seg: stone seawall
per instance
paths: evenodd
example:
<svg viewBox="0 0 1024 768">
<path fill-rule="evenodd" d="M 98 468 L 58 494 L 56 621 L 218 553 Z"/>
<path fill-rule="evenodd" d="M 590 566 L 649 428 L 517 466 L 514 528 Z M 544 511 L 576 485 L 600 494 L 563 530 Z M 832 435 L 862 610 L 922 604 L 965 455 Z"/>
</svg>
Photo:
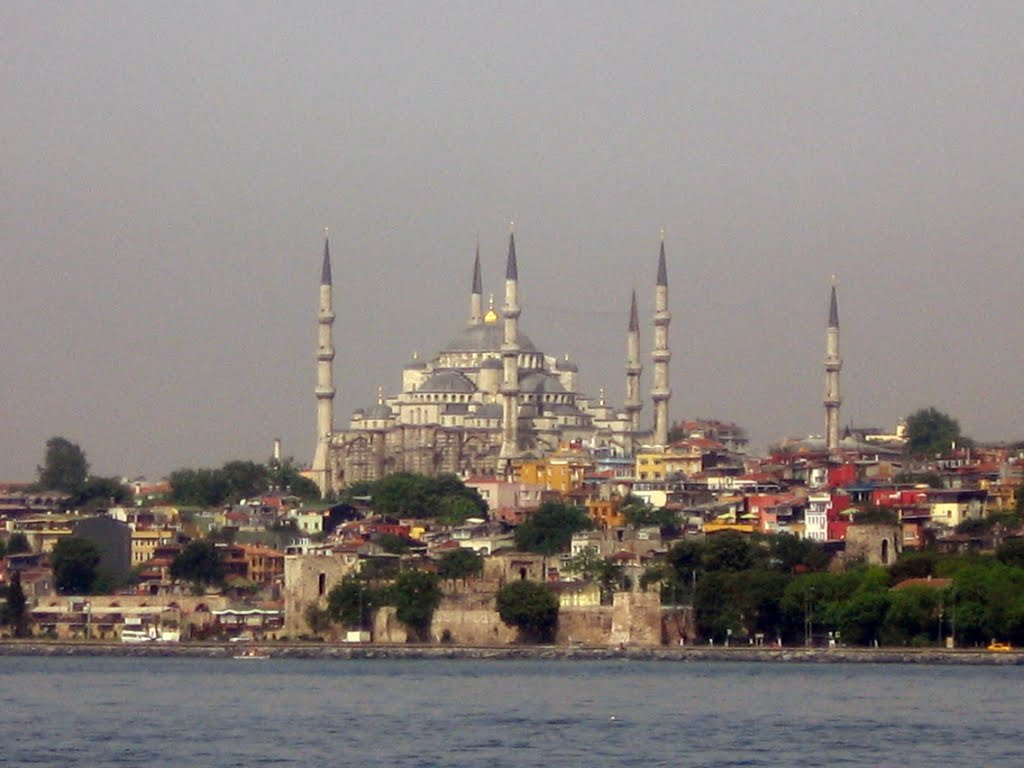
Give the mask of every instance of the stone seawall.
<svg viewBox="0 0 1024 768">
<path fill-rule="evenodd" d="M 766 662 L 980 665 L 1024 665 L 1024 652 L 990 652 L 983 650 L 899 649 L 849 649 L 661 647 L 639 647 L 611 648 L 552 646 L 463 647 L 430 645 L 308 644 L 274 642 L 259 647 L 273 658 L 316 659 L 471 659 L 483 660 L 526 659 L 580 661 L 617 660 L 680 662 L 721 661 Z M 0 641 L 0 656 L 65 656 L 231 658 L 243 649 L 232 644 L 178 643 L 130 644 L 83 642 Z"/>
</svg>

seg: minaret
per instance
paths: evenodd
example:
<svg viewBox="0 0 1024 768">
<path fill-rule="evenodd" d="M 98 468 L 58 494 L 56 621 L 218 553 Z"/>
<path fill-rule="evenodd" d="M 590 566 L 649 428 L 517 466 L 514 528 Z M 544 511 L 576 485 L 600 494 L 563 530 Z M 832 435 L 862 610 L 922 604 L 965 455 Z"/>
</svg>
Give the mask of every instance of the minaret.
<svg viewBox="0 0 1024 768">
<path fill-rule="evenodd" d="M 671 357 L 668 341 L 668 330 L 671 318 L 668 308 L 668 290 L 667 271 L 664 240 L 664 232 L 662 232 L 655 295 L 653 364 L 653 384 L 651 394 L 654 406 L 654 421 L 653 444 L 664 447 L 668 444 L 669 412 L 668 406 L 671 395 L 669 384 L 669 362 Z"/>
<path fill-rule="evenodd" d="M 317 444 L 312 466 L 313 474 L 322 496 L 326 497 L 334 491 L 332 474 L 330 470 L 329 453 L 330 441 L 333 431 L 333 401 L 335 394 L 333 383 L 333 362 L 335 354 L 332 338 L 332 328 L 335 317 L 332 306 L 332 282 L 329 246 L 329 239 L 325 237 L 318 312 L 317 385 L 315 391 L 317 402 Z"/>
<path fill-rule="evenodd" d="M 839 449 L 839 413 L 841 402 L 839 376 L 842 364 L 839 354 L 839 322 L 835 278 L 832 279 L 828 325 L 826 334 L 825 379 L 825 391 L 824 404 L 826 416 L 826 448 L 831 455 Z"/>
<path fill-rule="evenodd" d="M 520 308 L 518 302 L 518 285 L 517 264 L 514 237 L 514 231 L 510 227 L 509 247 L 507 261 L 505 287 L 505 304 L 503 309 L 504 325 L 504 334 L 502 347 L 503 379 L 501 390 L 503 406 L 503 432 L 500 456 L 505 459 L 511 459 L 518 454 L 519 375 L 518 366 L 519 349 L 518 332 L 518 319 L 520 315 Z"/>
<path fill-rule="evenodd" d="M 480 259 L 479 241 L 477 242 L 472 283 L 470 309 L 470 325 L 477 325 L 481 324 L 483 320 L 482 301 L 482 285 Z"/>
<path fill-rule="evenodd" d="M 640 394 L 640 378 L 642 371 L 642 367 L 640 359 L 640 332 L 635 289 L 632 293 L 627 339 L 626 384 L 626 395 L 624 407 L 630 422 L 630 428 L 633 433 L 638 432 L 640 428 L 639 417 L 642 406 Z"/>
</svg>

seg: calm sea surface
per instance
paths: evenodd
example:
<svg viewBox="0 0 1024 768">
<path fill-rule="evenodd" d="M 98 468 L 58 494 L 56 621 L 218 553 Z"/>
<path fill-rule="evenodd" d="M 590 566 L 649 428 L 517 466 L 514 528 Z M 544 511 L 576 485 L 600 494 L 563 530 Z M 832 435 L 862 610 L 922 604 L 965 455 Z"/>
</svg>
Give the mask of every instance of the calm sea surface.
<svg viewBox="0 0 1024 768">
<path fill-rule="evenodd" d="M 1024 669 L 911 666 L 539 661 L 389 661 L 235 660 L 0 657 L 0 764 L 15 766 L 359 766 L 799 766 L 1024 766 Z"/>
</svg>

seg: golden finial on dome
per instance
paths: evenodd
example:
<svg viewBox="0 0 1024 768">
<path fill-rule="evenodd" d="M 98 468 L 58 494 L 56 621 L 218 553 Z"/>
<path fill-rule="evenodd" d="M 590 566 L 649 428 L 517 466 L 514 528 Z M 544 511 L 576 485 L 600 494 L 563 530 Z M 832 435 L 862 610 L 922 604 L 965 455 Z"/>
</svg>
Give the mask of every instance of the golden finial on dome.
<svg viewBox="0 0 1024 768">
<path fill-rule="evenodd" d="M 498 316 L 494 309 L 494 295 L 492 292 L 489 296 L 489 303 L 488 310 L 483 319 L 485 323 L 496 323 L 498 320 Z"/>
</svg>

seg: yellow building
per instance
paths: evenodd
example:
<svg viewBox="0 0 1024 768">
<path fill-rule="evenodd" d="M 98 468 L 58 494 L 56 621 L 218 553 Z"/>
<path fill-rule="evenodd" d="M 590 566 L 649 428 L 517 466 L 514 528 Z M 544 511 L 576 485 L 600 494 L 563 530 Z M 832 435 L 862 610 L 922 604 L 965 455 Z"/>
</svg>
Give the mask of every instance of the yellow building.
<svg viewBox="0 0 1024 768">
<path fill-rule="evenodd" d="M 131 563 L 133 567 L 147 562 L 152 559 L 157 548 L 175 543 L 177 535 L 175 531 L 164 529 L 147 529 L 131 531 Z"/>
<path fill-rule="evenodd" d="M 541 459 L 526 459 L 515 462 L 514 469 L 517 482 L 542 486 L 545 490 L 565 494 L 570 493 L 582 488 L 586 474 L 592 470 L 594 465 L 591 461 L 577 455 L 569 456 L 557 454 Z"/>
<path fill-rule="evenodd" d="M 673 445 L 663 451 L 649 450 L 638 452 L 635 457 L 635 476 L 638 480 L 647 481 L 663 480 L 678 476 L 691 476 L 699 473 L 703 467 L 703 448 L 694 441 L 684 441 Z"/>
</svg>

